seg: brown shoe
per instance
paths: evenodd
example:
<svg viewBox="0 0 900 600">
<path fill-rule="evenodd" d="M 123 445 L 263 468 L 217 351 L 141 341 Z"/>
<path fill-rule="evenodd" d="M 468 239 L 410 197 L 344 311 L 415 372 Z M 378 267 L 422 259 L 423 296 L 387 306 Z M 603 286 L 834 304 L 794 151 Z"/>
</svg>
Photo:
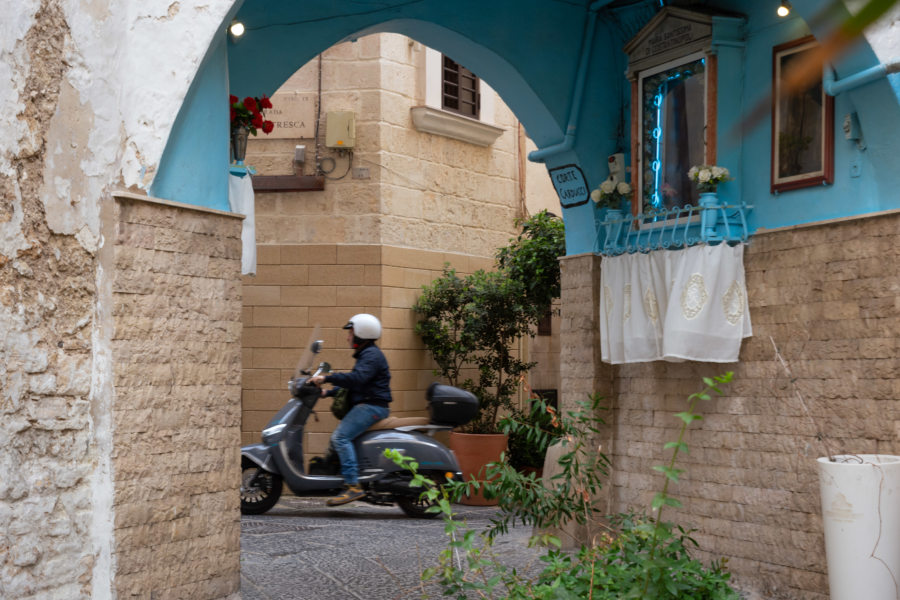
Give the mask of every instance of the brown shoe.
<svg viewBox="0 0 900 600">
<path fill-rule="evenodd" d="M 339 495 L 327 500 L 326 504 L 329 506 L 337 506 L 342 505 L 364 498 L 366 494 L 358 484 L 350 485 Z"/>
</svg>

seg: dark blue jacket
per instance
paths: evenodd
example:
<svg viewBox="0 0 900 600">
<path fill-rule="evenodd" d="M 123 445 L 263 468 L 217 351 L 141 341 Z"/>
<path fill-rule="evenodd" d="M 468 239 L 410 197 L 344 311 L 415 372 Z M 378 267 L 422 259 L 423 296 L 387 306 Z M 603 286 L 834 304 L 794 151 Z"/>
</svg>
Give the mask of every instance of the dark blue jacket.
<svg viewBox="0 0 900 600">
<path fill-rule="evenodd" d="M 390 373 L 387 361 L 383 353 L 375 344 L 371 343 L 357 350 L 352 356 L 357 360 L 351 372 L 345 373 L 333 373 L 325 377 L 325 382 L 347 389 L 350 393 L 349 397 L 351 406 L 362 403 L 380 406 L 387 408 L 392 399 L 390 388 Z M 332 390 L 328 395 L 334 395 Z"/>
</svg>

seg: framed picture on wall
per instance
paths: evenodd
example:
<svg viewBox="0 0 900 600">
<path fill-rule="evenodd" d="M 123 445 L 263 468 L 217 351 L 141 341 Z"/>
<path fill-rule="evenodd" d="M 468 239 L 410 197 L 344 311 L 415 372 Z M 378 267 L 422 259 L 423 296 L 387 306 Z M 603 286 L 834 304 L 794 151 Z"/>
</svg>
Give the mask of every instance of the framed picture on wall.
<svg viewBox="0 0 900 600">
<path fill-rule="evenodd" d="M 799 65 L 806 65 L 815 60 L 818 44 L 812 35 L 773 47 L 772 137 L 771 142 L 771 193 L 812 186 L 832 183 L 834 158 L 834 99 L 825 92 L 821 76 L 799 89 L 789 83 Z"/>
</svg>

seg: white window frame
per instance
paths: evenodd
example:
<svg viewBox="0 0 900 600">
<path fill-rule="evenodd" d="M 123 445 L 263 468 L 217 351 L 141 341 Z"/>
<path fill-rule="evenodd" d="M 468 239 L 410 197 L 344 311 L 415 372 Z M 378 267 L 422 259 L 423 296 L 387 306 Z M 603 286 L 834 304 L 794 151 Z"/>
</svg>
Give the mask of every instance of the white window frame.
<svg viewBox="0 0 900 600">
<path fill-rule="evenodd" d="M 413 124 L 417 130 L 460 140 L 481 146 L 489 146 L 506 130 L 493 124 L 496 93 L 489 85 L 480 78 L 478 82 L 481 98 L 480 117 L 476 119 L 442 109 L 442 84 L 443 76 L 442 53 L 426 46 L 425 51 L 424 97 L 426 104 L 411 109 Z"/>
</svg>

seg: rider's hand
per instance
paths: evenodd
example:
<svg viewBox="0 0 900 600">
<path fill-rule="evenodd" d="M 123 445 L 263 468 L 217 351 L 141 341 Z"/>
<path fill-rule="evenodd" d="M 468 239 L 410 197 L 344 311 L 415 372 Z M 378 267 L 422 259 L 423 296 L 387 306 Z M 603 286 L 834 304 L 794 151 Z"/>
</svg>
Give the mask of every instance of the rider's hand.
<svg viewBox="0 0 900 600">
<path fill-rule="evenodd" d="M 308 382 L 312 384 L 317 386 L 321 386 L 322 383 L 324 383 L 325 377 L 321 375 L 320 375 L 309 378 Z"/>
</svg>

